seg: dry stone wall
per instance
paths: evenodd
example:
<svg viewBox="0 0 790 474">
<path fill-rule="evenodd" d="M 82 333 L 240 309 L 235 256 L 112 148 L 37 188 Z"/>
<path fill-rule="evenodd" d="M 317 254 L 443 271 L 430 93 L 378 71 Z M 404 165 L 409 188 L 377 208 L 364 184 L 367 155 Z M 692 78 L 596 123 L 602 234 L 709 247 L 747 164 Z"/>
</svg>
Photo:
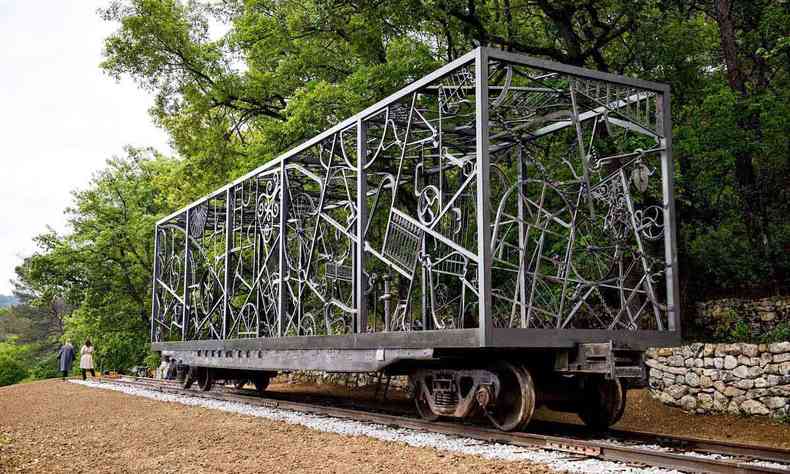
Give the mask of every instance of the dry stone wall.
<svg viewBox="0 0 790 474">
<path fill-rule="evenodd" d="M 760 299 L 739 299 L 735 298 L 721 299 L 698 303 L 696 307 L 696 322 L 701 327 L 707 328 L 713 336 L 726 336 L 734 331 L 737 324 L 745 324 L 752 336 L 758 338 L 764 336 L 784 324 L 790 324 L 790 296 L 777 296 Z"/>
<path fill-rule="evenodd" d="M 695 344 L 674 348 L 649 349 L 646 354 L 646 363 L 649 368 L 649 385 L 652 395 L 667 405 L 676 406 L 690 412 L 701 413 L 725 412 L 734 414 L 763 415 L 782 417 L 790 416 L 790 341 L 770 344 Z"/>
</svg>

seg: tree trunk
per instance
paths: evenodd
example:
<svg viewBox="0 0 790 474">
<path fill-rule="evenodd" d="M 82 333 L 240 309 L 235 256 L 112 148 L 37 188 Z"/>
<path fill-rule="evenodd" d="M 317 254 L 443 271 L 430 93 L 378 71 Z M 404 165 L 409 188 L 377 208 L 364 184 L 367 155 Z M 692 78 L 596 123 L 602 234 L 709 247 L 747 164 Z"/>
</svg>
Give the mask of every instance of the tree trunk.
<svg viewBox="0 0 790 474">
<path fill-rule="evenodd" d="M 752 140 L 760 129 L 759 116 L 748 108 L 750 95 L 744 78 L 743 67 L 738 55 L 735 20 L 732 9 L 733 4 L 732 0 L 716 0 L 715 5 L 715 19 L 719 28 L 720 45 L 726 69 L 726 76 L 730 88 L 737 93 L 737 127 L 743 132 L 742 136 L 748 140 Z M 764 213 L 762 208 L 763 198 L 758 188 L 751 147 L 748 144 L 739 148 L 735 153 L 735 178 L 742 201 L 742 211 L 750 242 L 764 258 L 766 233 L 760 218 Z"/>
</svg>

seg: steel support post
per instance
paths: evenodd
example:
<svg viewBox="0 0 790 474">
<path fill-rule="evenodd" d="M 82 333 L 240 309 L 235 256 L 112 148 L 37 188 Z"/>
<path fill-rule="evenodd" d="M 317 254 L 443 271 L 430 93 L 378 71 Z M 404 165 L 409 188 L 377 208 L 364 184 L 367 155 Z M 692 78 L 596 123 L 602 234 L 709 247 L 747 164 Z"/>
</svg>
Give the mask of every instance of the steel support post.
<svg viewBox="0 0 790 474">
<path fill-rule="evenodd" d="M 287 300 L 285 274 L 287 270 L 286 254 L 287 244 L 287 218 L 289 194 L 287 188 L 287 176 L 286 172 L 285 161 L 281 161 L 280 166 L 280 193 L 279 238 L 278 258 L 279 262 L 279 279 L 278 302 L 278 320 L 277 325 L 279 338 L 284 335 L 285 314 L 287 309 Z"/>
<path fill-rule="evenodd" d="M 232 295 L 230 294 L 232 278 L 231 279 L 232 266 L 231 257 L 234 246 L 233 242 L 234 232 L 234 217 L 235 197 L 234 188 L 231 187 L 226 190 L 225 227 L 225 264 L 223 288 L 222 330 L 221 335 L 222 340 L 227 338 L 227 328 L 228 316 L 230 312 L 230 299 Z"/>
<path fill-rule="evenodd" d="M 390 331 L 391 321 L 390 322 L 391 314 L 391 293 L 390 282 L 391 278 L 389 274 L 385 274 L 382 276 L 383 284 L 383 292 L 384 290 L 383 299 L 384 323 L 384 331 Z"/>
<path fill-rule="evenodd" d="M 152 285 L 152 305 L 150 325 L 150 340 L 154 342 L 154 334 L 155 320 L 158 319 L 159 311 L 157 293 L 157 282 L 161 269 L 159 263 L 160 241 L 159 243 L 158 225 L 155 225 L 154 234 L 154 259 Z"/>
<path fill-rule="evenodd" d="M 356 311 L 356 333 L 362 333 L 367 331 L 368 314 L 366 289 L 367 285 L 365 269 L 365 232 L 368 219 L 367 192 L 367 183 L 365 165 L 367 157 L 367 127 L 364 119 L 357 119 L 357 166 L 356 189 L 357 193 L 356 200 L 357 213 L 356 232 L 357 240 L 355 244 L 353 282 Z"/>
<path fill-rule="evenodd" d="M 428 295 L 427 272 L 424 265 L 420 265 L 420 294 L 421 312 L 422 330 L 430 330 L 430 321 L 428 309 Z M 421 255 L 426 255 L 426 240 L 424 237 L 421 241 L 419 251 Z"/>
<path fill-rule="evenodd" d="M 182 318 L 182 340 L 186 340 L 189 315 L 189 285 L 190 287 L 189 274 L 190 269 L 189 262 L 189 241 L 190 219 L 190 212 L 188 209 L 185 213 L 184 242 L 184 282 L 183 295 Z"/>
<path fill-rule="evenodd" d="M 477 261 L 479 303 L 479 340 L 480 346 L 490 346 L 493 339 L 491 279 L 491 269 L 492 263 L 490 218 L 491 212 L 489 178 L 489 157 L 488 120 L 489 112 L 488 89 L 488 48 L 481 47 L 476 50 L 475 59 L 475 96 L 476 118 L 476 163 L 477 169 L 476 192 L 476 208 L 478 252 Z"/>
<path fill-rule="evenodd" d="M 663 195 L 665 200 L 663 207 L 665 247 L 666 280 L 667 292 L 666 298 L 669 330 L 679 333 L 681 328 L 679 297 L 678 264 L 676 236 L 674 185 L 674 166 L 672 154 L 672 126 L 670 100 L 671 94 L 668 85 L 657 100 L 660 115 L 659 122 L 660 145 L 662 149 L 661 157 Z"/>
<path fill-rule="evenodd" d="M 524 207 L 524 201 L 526 193 L 524 182 L 527 178 L 527 172 L 523 148 L 519 146 L 517 159 L 518 173 L 518 218 L 519 222 L 518 226 L 519 232 L 519 270 L 518 274 L 519 296 L 519 305 L 520 327 L 527 328 L 527 279 L 526 277 L 527 265 L 526 257 L 527 253 L 527 236 L 528 226 L 524 224 L 526 217 Z"/>
</svg>

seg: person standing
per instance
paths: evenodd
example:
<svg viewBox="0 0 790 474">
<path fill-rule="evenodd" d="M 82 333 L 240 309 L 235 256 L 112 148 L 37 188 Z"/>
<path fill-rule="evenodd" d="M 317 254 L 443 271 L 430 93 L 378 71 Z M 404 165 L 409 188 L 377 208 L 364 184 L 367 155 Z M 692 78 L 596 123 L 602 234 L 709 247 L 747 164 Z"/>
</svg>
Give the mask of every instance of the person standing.
<svg viewBox="0 0 790 474">
<path fill-rule="evenodd" d="M 160 365 L 158 369 L 157 370 L 156 378 L 161 379 L 166 379 L 169 362 L 170 358 L 166 355 L 162 357 Z"/>
<path fill-rule="evenodd" d="M 91 342 L 88 337 L 85 342 L 81 349 L 80 367 L 82 375 L 82 379 L 86 381 L 86 372 L 90 372 L 92 377 L 95 377 L 95 374 L 93 362 L 93 351 L 94 349 Z"/>
<path fill-rule="evenodd" d="M 67 376 L 71 369 L 71 367 L 75 357 L 74 347 L 68 339 L 59 350 L 58 354 L 59 366 L 59 370 L 62 374 L 63 381 L 65 381 Z"/>
</svg>

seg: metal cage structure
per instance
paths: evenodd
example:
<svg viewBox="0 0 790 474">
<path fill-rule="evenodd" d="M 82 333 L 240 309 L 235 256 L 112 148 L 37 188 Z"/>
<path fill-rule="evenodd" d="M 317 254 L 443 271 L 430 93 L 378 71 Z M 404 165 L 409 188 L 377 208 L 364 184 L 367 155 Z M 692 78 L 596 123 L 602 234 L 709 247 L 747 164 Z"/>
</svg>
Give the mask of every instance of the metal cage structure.
<svg viewBox="0 0 790 474">
<path fill-rule="evenodd" d="M 478 48 L 203 198 L 159 221 L 156 226 L 151 339 L 154 350 L 191 349 L 302 350 L 465 348 L 560 348 L 582 343 L 607 342 L 637 350 L 658 344 L 675 344 L 680 338 L 671 145 L 670 90 L 666 85 L 551 62 L 489 48 Z"/>
</svg>

